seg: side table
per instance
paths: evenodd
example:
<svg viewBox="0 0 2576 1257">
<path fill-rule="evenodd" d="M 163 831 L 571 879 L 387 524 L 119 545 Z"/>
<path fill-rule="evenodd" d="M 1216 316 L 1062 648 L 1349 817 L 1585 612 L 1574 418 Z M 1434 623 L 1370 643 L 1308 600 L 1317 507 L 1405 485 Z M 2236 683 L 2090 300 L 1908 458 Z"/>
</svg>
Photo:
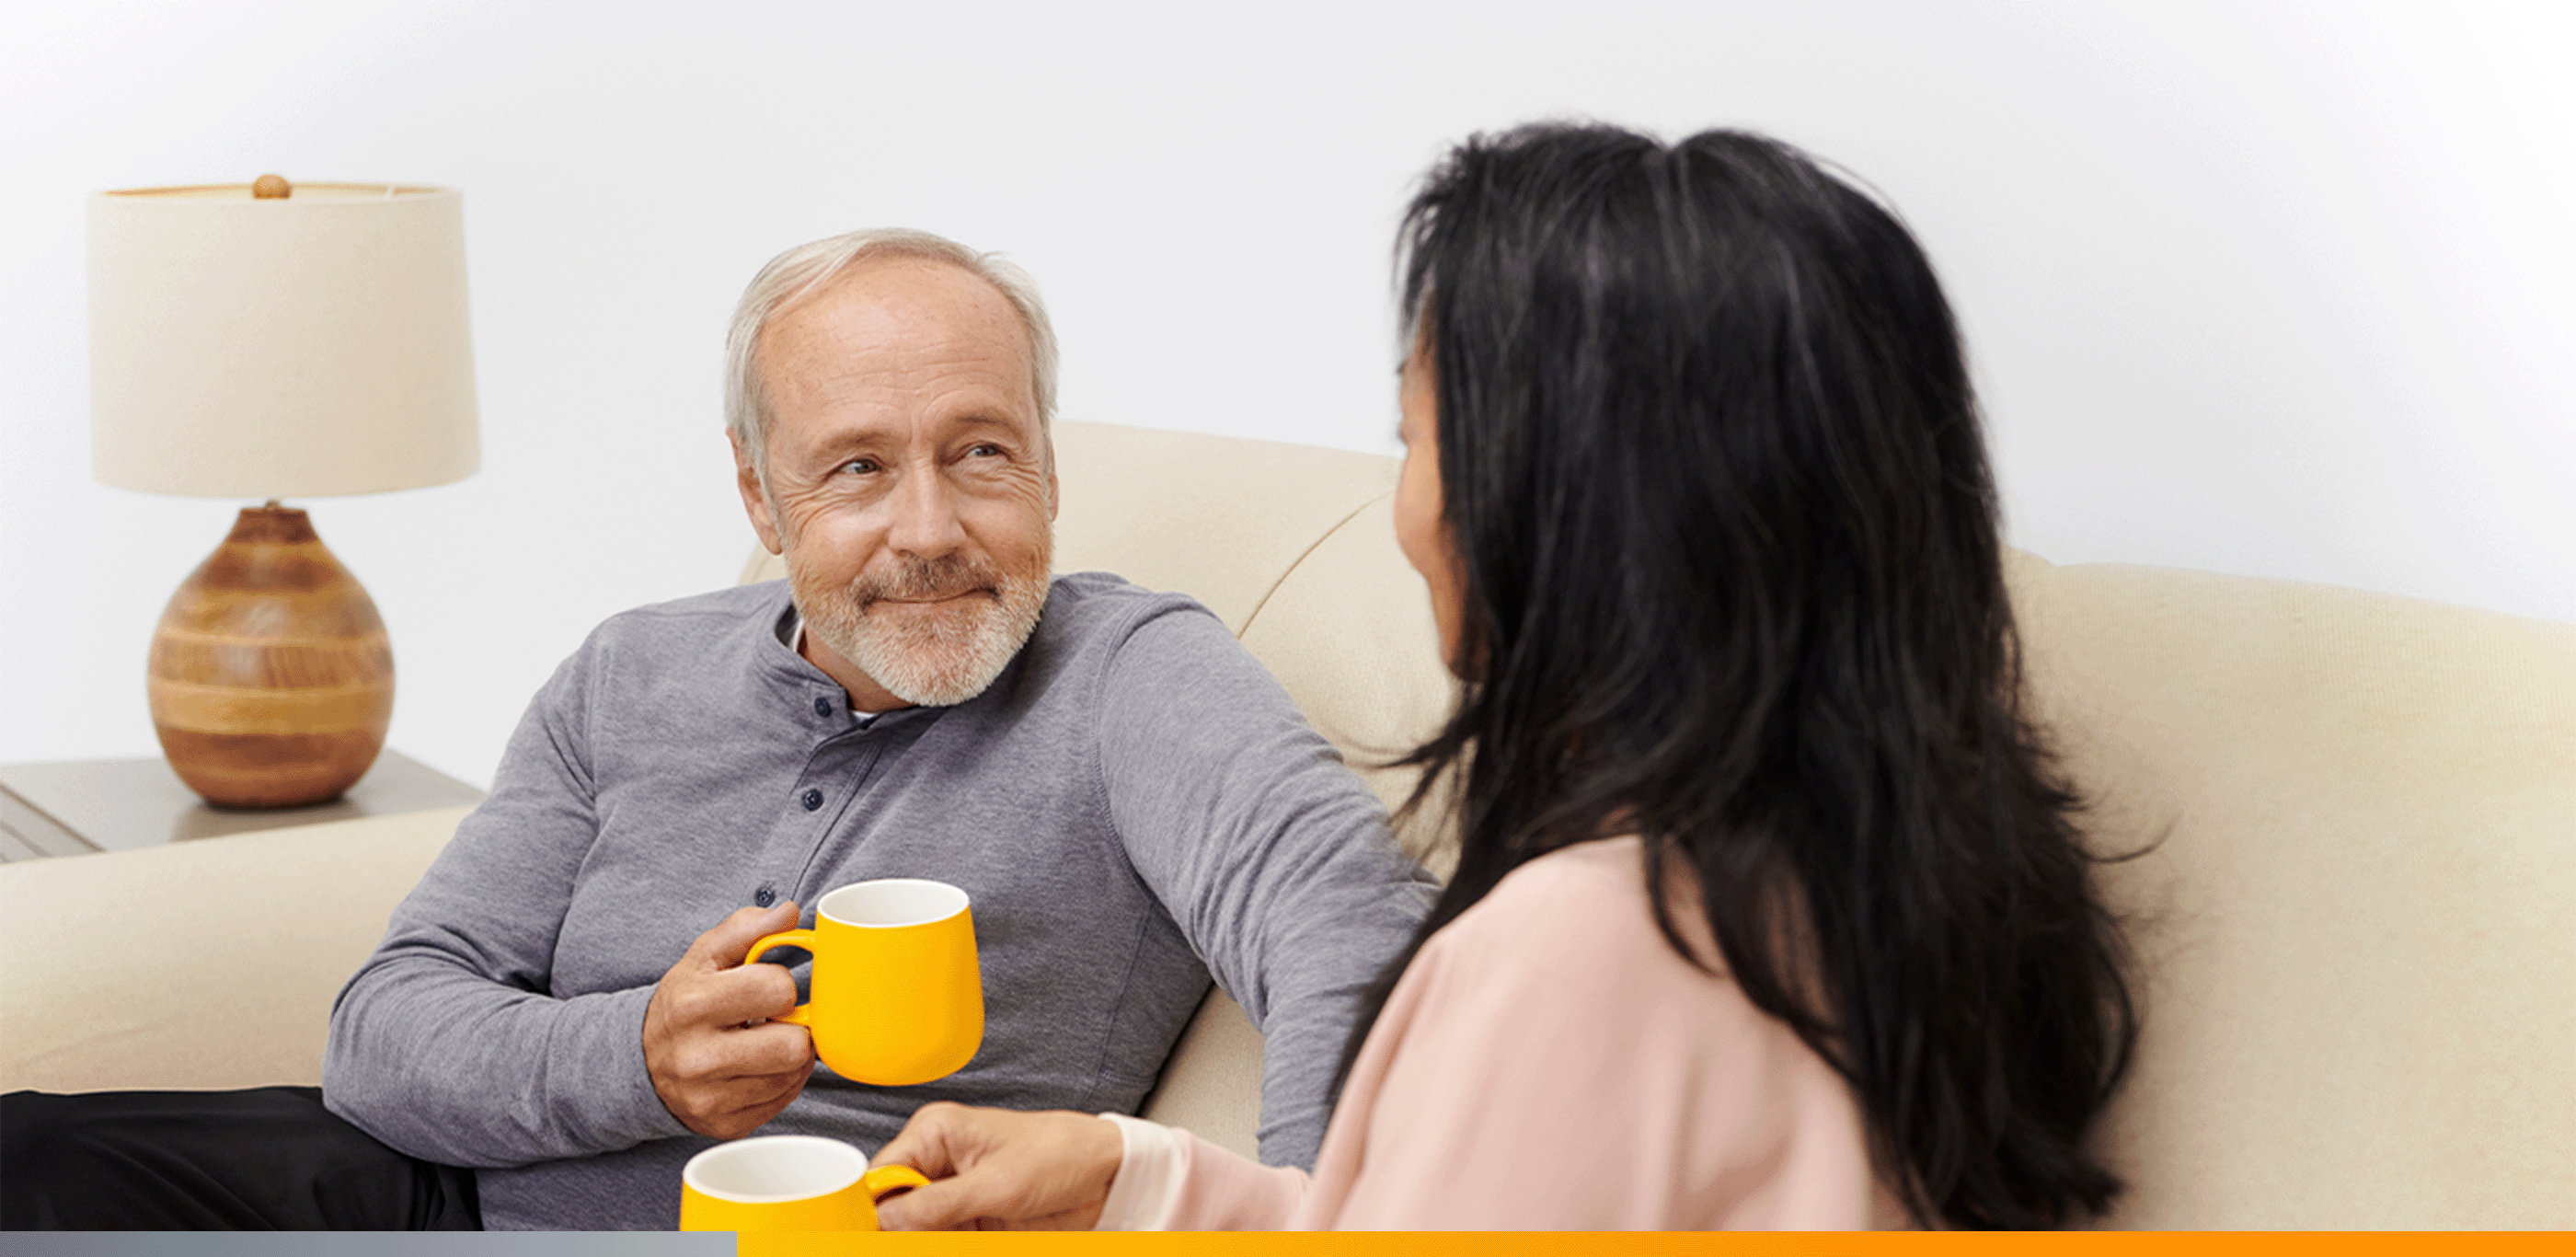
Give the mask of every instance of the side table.
<svg viewBox="0 0 2576 1257">
<path fill-rule="evenodd" d="M 118 850 L 328 821 L 429 810 L 480 802 L 484 792 L 387 748 L 361 780 L 337 800 L 300 808 L 241 810 L 207 806 L 159 757 L 0 765 L 0 862 Z"/>
</svg>

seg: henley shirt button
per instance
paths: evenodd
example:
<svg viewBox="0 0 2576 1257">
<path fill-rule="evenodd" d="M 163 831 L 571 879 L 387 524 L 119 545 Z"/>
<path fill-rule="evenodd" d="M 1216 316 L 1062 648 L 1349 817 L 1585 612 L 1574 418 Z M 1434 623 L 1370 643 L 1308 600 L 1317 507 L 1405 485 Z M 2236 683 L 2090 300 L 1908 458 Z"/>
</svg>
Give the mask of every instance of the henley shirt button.
<svg viewBox="0 0 2576 1257">
<path fill-rule="evenodd" d="M 773 905 L 777 899 L 774 891 L 764 886 L 756 892 L 753 898 L 756 906 L 766 908 Z"/>
<path fill-rule="evenodd" d="M 824 799 L 823 793 L 818 789 L 809 789 L 802 795 L 802 801 L 806 810 L 811 811 L 817 810 L 822 806 Z"/>
<path fill-rule="evenodd" d="M 832 705 L 828 698 L 817 696 L 813 702 L 813 710 L 818 717 L 828 717 L 832 712 Z"/>
</svg>

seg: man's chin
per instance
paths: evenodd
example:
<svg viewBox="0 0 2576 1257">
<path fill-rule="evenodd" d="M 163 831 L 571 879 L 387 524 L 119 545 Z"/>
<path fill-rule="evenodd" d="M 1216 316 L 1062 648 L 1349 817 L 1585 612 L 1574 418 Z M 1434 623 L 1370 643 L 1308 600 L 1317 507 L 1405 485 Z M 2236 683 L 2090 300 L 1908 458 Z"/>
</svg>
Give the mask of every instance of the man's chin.
<svg viewBox="0 0 2576 1257">
<path fill-rule="evenodd" d="M 919 706 L 953 706 L 980 695 L 1003 671 L 1025 641 L 1024 633 L 1015 641 L 1004 629 L 1001 610 L 995 602 L 969 597 L 940 604 L 907 604 L 903 610 L 889 616 L 884 603 L 871 604 L 866 625 L 845 655 L 890 693 Z"/>
<path fill-rule="evenodd" d="M 937 668 L 915 666 L 916 661 L 883 661 L 880 667 L 867 669 L 880 686 L 906 702 L 921 706 L 952 706 L 966 702 L 982 694 L 998 677 L 1003 668 L 978 668 L 969 663 Z M 1001 662 L 1005 668 L 1009 660 L 1006 656 Z"/>
</svg>

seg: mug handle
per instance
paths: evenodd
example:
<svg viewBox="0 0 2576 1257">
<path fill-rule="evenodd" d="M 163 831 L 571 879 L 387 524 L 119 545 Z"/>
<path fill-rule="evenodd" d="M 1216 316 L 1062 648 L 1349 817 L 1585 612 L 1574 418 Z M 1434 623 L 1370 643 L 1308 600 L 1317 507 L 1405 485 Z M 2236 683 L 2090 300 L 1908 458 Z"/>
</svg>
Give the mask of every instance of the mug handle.
<svg viewBox="0 0 2576 1257">
<path fill-rule="evenodd" d="M 798 928 L 767 935 L 755 942 L 746 954 L 742 963 L 746 965 L 754 962 L 761 954 L 775 947 L 794 947 L 813 953 L 815 943 L 815 930 Z M 810 1003 L 801 1003 L 788 1013 L 769 1020 L 811 1028 Z"/>
<path fill-rule="evenodd" d="M 930 1180 L 913 1167 L 897 1164 L 891 1164 L 868 1170 L 861 1180 L 872 1198 L 881 1198 L 886 1194 L 897 1189 L 927 1186 Z"/>
</svg>

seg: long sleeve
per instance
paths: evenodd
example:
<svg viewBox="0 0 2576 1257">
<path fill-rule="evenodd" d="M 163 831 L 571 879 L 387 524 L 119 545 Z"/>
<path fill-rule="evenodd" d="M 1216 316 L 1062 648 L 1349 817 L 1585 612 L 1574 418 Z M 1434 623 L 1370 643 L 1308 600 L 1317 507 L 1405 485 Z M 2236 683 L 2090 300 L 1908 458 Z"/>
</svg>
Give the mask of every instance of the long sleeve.
<svg viewBox="0 0 2576 1257">
<path fill-rule="evenodd" d="M 489 799 L 469 817 L 415 890 L 395 911 L 385 941 L 343 990 L 334 1005 L 324 1063 L 324 1098 L 331 1109 L 401 1152 L 448 1164 L 493 1167 L 596 1154 L 686 1132 L 653 1091 L 642 1055 L 641 1026 L 652 985 L 559 998 L 551 993 L 556 944 L 581 864 L 590 854 L 599 828 L 588 748 L 591 670 L 587 651 L 566 662 L 538 695 L 513 735 Z"/>
<path fill-rule="evenodd" d="M 1396 848 L 1381 806 L 1304 719 L 1282 687 L 1203 609 L 1188 606 L 1155 614 L 1131 630 L 1105 677 L 1100 771 L 1112 815 L 1134 866 L 1219 983 L 1239 1001 L 1266 1039 L 1260 1144 L 1264 1163 L 1300 1167 L 1311 1164 L 1330 1112 L 1329 1092 L 1359 994 L 1405 943 L 1434 896 L 1434 886 Z"/>
<path fill-rule="evenodd" d="M 1263 1166 L 1183 1130 L 1123 1115 L 1106 1112 L 1100 1115 L 1119 1127 L 1122 1139 L 1122 1162 L 1095 1229 L 1106 1231 L 1187 1230 L 1278 1230 L 1290 1225 L 1311 1187 L 1311 1176 L 1298 1168 Z"/>
</svg>

